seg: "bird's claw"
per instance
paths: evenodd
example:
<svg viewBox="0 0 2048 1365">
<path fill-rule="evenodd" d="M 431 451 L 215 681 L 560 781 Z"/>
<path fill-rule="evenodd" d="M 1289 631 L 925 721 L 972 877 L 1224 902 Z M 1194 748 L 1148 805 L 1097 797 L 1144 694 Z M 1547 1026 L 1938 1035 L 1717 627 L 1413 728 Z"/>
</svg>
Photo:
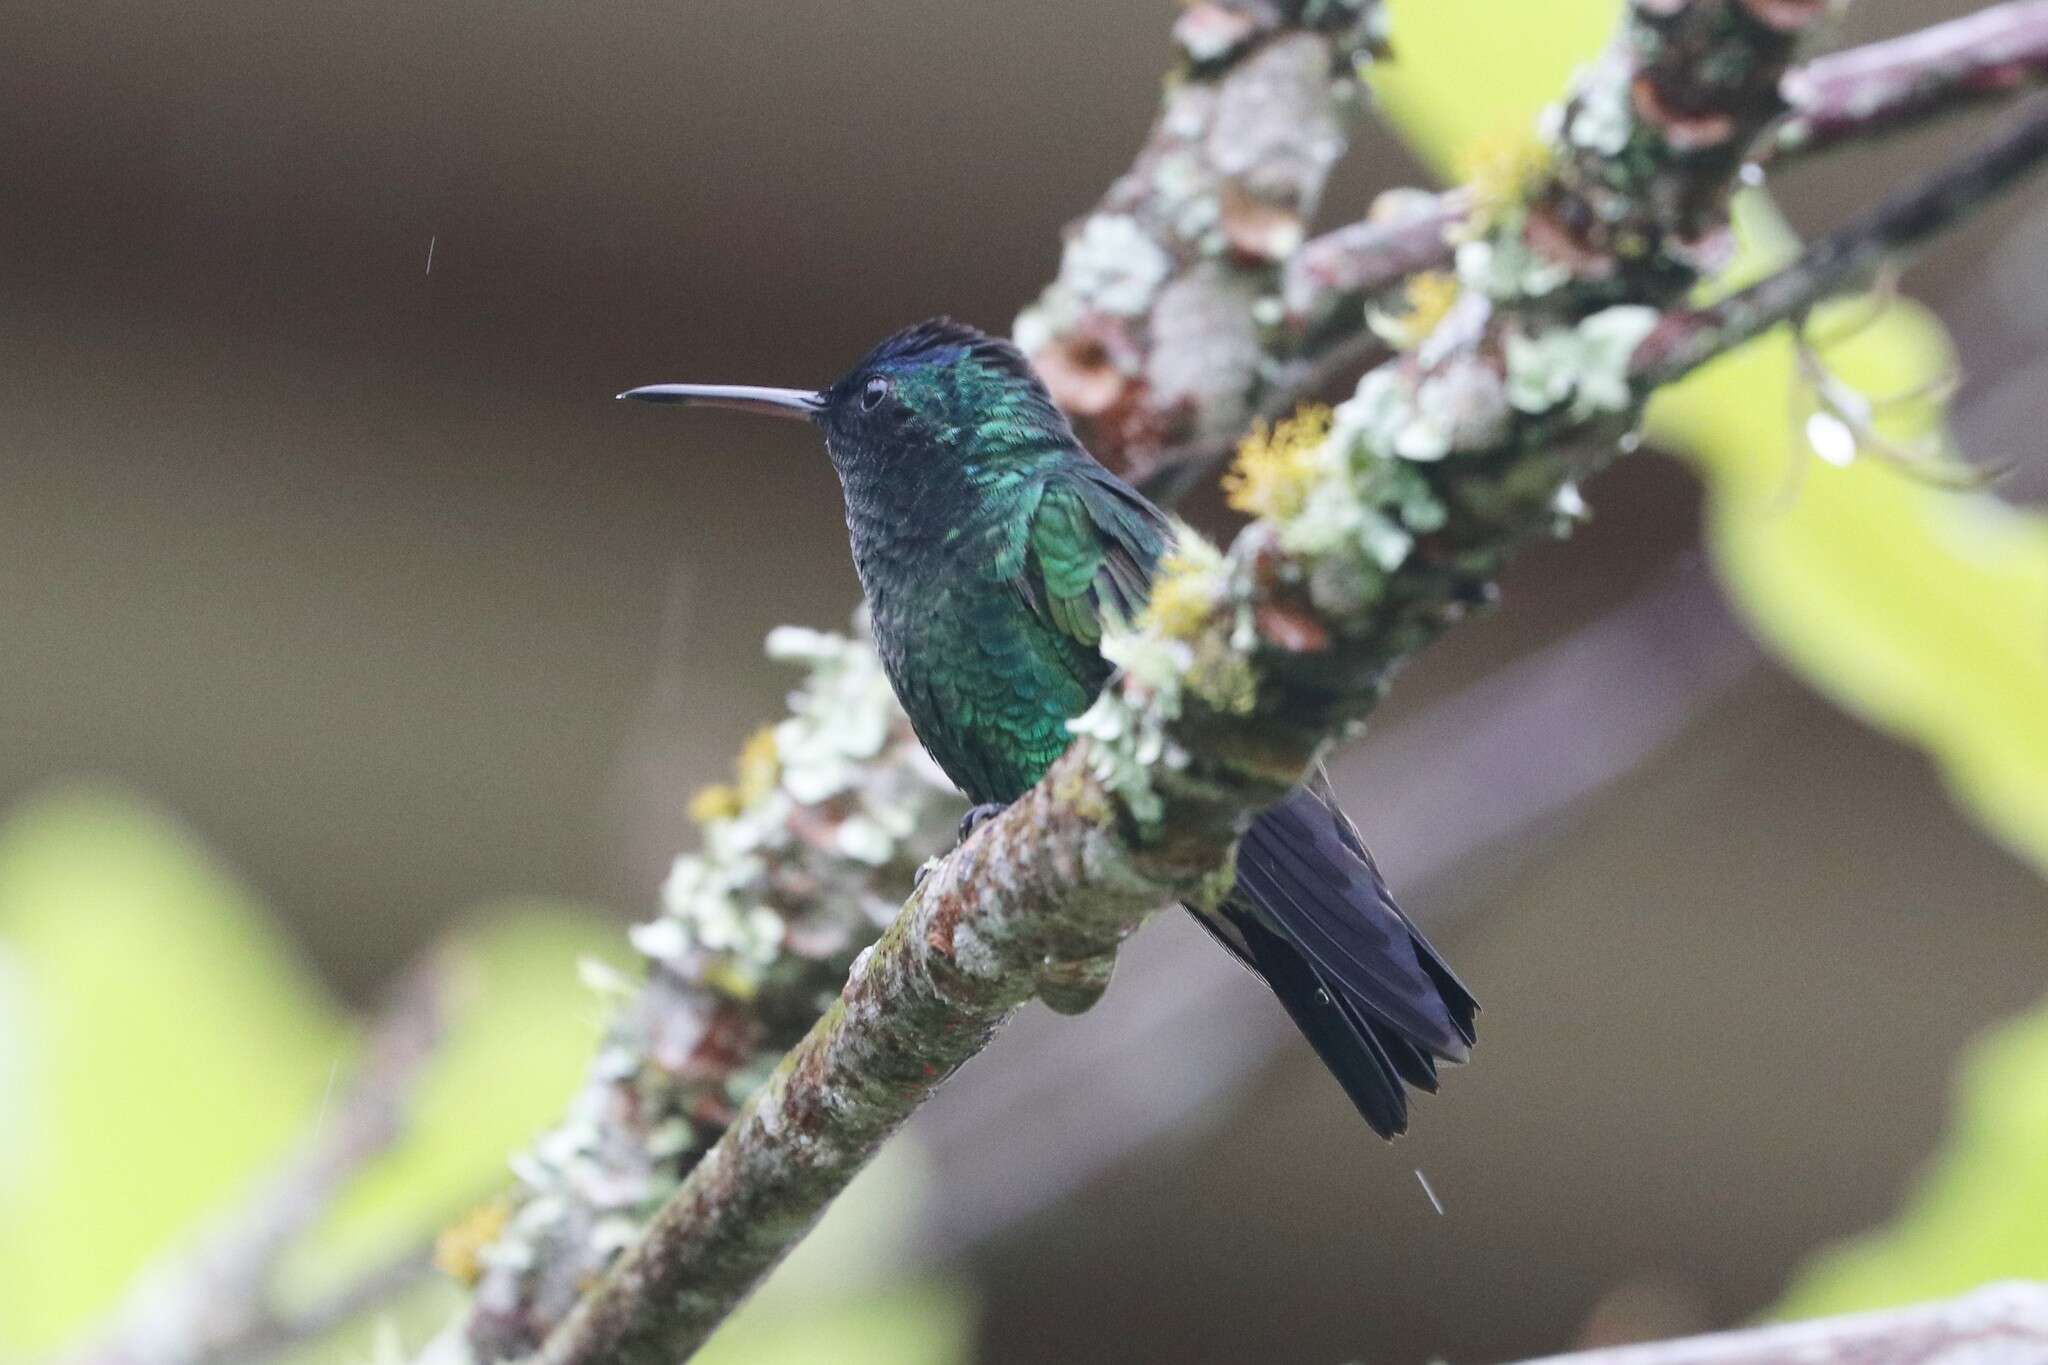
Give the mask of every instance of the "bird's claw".
<svg viewBox="0 0 2048 1365">
<path fill-rule="evenodd" d="M 965 843 L 975 830 L 988 820 L 1002 813 L 1008 806 L 1004 803 L 982 803 L 974 806 L 967 811 L 960 820 L 955 845 Z"/>
<path fill-rule="evenodd" d="M 963 844 L 979 826 L 1008 808 L 1002 803 L 984 803 L 972 807 L 963 816 L 958 825 L 955 848 Z M 913 890 L 920 889 L 926 879 L 941 860 L 939 856 L 930 857 L 916 869 L 913 875 Z"/>
</svg>

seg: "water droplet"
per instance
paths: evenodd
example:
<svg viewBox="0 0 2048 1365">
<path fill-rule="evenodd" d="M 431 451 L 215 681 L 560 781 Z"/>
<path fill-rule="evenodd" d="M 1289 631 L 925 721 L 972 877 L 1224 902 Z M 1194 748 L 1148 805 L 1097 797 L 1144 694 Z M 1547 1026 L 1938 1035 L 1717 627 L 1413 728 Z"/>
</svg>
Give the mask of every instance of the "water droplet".
<svg viewBox="0 0 2048 1365">
<path fill-rule="evenodd" d="M 1836 467 L 1845 467 L 1852 463 L 1857 453 L 1856 435 L 1842 419 L 1829 412 L 1819 410 L 1809 417 L 1806 424 L 1806 436 L 1814 452 L 1825 462 Z"/>
</svg>

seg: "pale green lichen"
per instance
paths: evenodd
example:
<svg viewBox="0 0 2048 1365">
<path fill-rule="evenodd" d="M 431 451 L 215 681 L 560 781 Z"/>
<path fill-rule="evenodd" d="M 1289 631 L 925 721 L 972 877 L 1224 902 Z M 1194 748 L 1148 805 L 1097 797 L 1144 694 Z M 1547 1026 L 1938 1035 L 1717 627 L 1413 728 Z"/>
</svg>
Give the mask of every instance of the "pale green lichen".
<svg viewBox="0 0 2048 1365">
<path fill-rule="evenodd" d="M 1215 177 L 1197 151 L 1180 147 L 1160 157 L 1152 171 L 1155 205 L 1176 236 L 1187 242 L 1200 242 L 1215 232 L 1220 225 L 1221 207 Z"/>
<path fill-rule="evenodd" d="M 1133 216 L 1102 212 L 1089 218 L 1065 246 L 1060 273 L 1063 281 L 1080 297 L 1104 312 L 1126 315 L 1142 314 L 1171 275 L 1174 261 Z"/>
<path fill-rule="evenodd" d="M 1012 324 L 1011 339 L 1026 356 L 1036 356 L 1048 349 L 1057 337 L 1077 319 L 1081 310 L 1069 292 L 1056 283 L 1047 288 L 1036 302 L 1020 311 Z"/>
<path fill-rule="evenodd" d="M 1193 646 L 1154 630 L 1139 629 L 1107 632 L 1100 645 L 1103 656 L 1119 670 L 1120 680 L 1105 688 L 1086 712 L 1068 722 L 1069 731 L 1092 740 L 1088 753 L 1090 769 L 1105 788 L 1117 796 L 1140 826 L 1156 826 L 1163 814 L 1163 802 L 1154 785 L 1152 771 L 1161 764 L 1170 769 L 1185 767 L 1189 755 L 1168 735 L 1168 726 L 1181 716 L 1183 680 L 1194 663 Z"/>
<path fill-rule="evenodd" d="M 1545 296 L 1557 290 L 1571 279 L 1568 267 L 1531 247 L 1524 234 L 1525 216 L 1520 212 L 1511 212 L 1504 215 L 1488 236 L 1459 244 L 1455 257 L 1456 273 L 1462 284 L 1498 302 L 1513 302 Z"/>
<path fill-rule="evenodd" d="M 805 664 L 810 670 L 805 685 L 789 696 L 790 715 L 776 725 L 774 732 L 782 768 L 781 787 L 792 799 L 805 804 L 817 804 L 854 786 L 862 770 L 884 747 L 897 712 L 888 678 L 872 648 L 849 637 L 786 625 L 770 632 L 765 649 L 771 659 Z"/>
<path fill-rule="evenodd" d="M 1331 440 L 1339 449 L 1356 448 L 1416 462 L 1432 462 L 1443 459 L 1453 449 L 1457 415 L 1440 400 L 1445 396 L 1441 390 L 1431 393 L 1432 402 L 1423 402 L 1427 381 L 1418 386 L 1396 367 L 1381 366 L 1365 374 L 1352 397 L 1335 410 Z"/>
<path fill-rule="evenodd" d="M 1173 638 L 1190 641 L 1203 632 L 1225 603 L 1230 591 L 1228 564 L 1219 549 L 1185 524 L 1177 521 L 1173 525 L 1174 545 L 1161 559 L 1141 623 Z"/>
<path fill-rule="evenodd" d="M 747 742 L 730 782 L 704 812 L 700 849 L 677 860 L 663 888 L 662 913 L 631 931 L 631 941 L 662 969 L 631 983 L 613 969 L 587 964 L 584 979 L 619 1007 L 565 1120 L 512 1162 L 521 1190 L 503 1231 L 477 1255 L 479 1300 L 544 1305 L 546 1314 L 565 1311 L 588 1278 L 601 1270 L 720 1129 L 710 1116 L 739 1103 L 775 1055 L 704 1053 L 724 1000 L 761 1000 L 763 1010 L 817 1009 L 834 993 L 856 948 L 896 914 L 909 865 L 951 839 L 961 800 L 913 740 L 859 618 L 849 635 L 786 627 L 769 637 L 770 655 L 806 667 L 785 721 Z M 621 1095 L 633 1097 L 632 1118 L 620 1118 Z"/>
<path fill-rule="evenodd" d="M 748 996 L 783 949 L 788 922 L 767 900 L 766 859 L 790 847 L 792 812 L 833 802 L 832 847 L 860 866 L 880 867 L 894 859 L 930 809 L 932 793 L 907 788 L 900 766 L 876 762 L 892 739 L 901 717 L 886 675 L 872 647 L 862 638 L 785 625 L 770 633 L 765 648 L 771 658 L 807 666 L 804 682 L 788 696 L 789 716 L 745 746 L 733 786 L 720 789 L 716 813 L 704 821 L 702 848 L 677 858 L 662 889 L 662 915 L 629 931 L 630 942 L 645 956 L 680 971 L 695 966 L 704 979 L 735 995 Z"/>
<path fill-rule="evenodd" d="M 1607 62 L 1589 72 L 1582 72 L 1575 82 L 1576 90 L 1565 133 L 1566 138 L 1575 146 L 1603 157 L 1616 157 L 1626 150 L 1634 130 L 1634 117 L 1630 107 L 1626 70 L 1614 62 Z"/>
<path fill-rule="evenodd" d="M 1629 370 L 1634 351 L 1658 322 L 1657 310 L 1642 305 L 1621 305 L 1596 312 L 1573 325 L 1550 328 L 1537 333 L 1508 332 L 1505 343 L 1508 402 L 1519 411 L 1532 414 L 1548 412 L 1569 402 L 1570 415 L 1578 419 L 1628 411 L 1636 401 Z"/>
</svg>

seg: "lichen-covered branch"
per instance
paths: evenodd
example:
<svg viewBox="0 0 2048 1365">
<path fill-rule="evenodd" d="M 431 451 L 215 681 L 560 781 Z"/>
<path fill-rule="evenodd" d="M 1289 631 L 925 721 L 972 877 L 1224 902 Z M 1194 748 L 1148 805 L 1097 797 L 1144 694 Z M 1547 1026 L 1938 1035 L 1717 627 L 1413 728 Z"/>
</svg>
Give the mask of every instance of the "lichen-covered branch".
<svg viewBox="0 0 2048 1365">
<path fill-rule="evenodd" d="M 2048 1359 L 2048 1286 L 2024 1281 L 1993 1285 L 1953 1299 L 1885 1311 L 1761 1327 L 1549 1357 L 1525 1365 L 1877 1365 L 1991 1365 Z"/>
<path fill-rule="evenodd" d="M 515 1164 L 519 1199 L 504 1231 L 481 1255 L 467 1327 L 470 1350 L 479 1361 L 515 1357 L 533 1352 L 725 1131 L 740 1107 L 833 1000 L 857 954 L 893 919 L 915 868 L 947 843 L 964 806 L 912 737 L 859 624 L 850 638 L 786 628 L 769 637 L 769 654 L 808 669 L 783 721 L 747 742 L 732 782 L 700 793 L 691 810 L 704 831 L 701 851 L 679 858 L 663 890 L 664 913 L 633 931 L 632 942 L 650 962 L 646 982 L 596 981 L 619 1002 L 598 1056 L 565 1121 Z"/>
<path fill-rule="evenodd" d="M 1266 350 L 1243 376 L 1255 416 L 1270 421 L 1384 358 L 1390 349 L 1368 324 L 1374 309 L 1384 310 L 1413 278 L 1450 268 L 1476 214 L 1484 218 L 1504 197 L 1519 199 L 1516 178 L 1532 168 L 1510 147 L 1470 185 L 1440 192 L 1398 188 L 1379 195 L 1369 216 L 1311 239 L 1282 264 L 1275 298 L 1259 305 L 1279 322 L 1261 332 Z M 1784 112 L 1748 154 L 1775 167 L 1929 123 L 1948 114 L 2014 97 L 2048 76 L 2048 0 L 2001 6 L 1896 38 L 1813 58 L 1786 71 L 1778 85 Z M 1127 471 L 1154 497 L 1169 503 L 1213 474 L 1234 450 L 1234 434 L 1166 448 L 1126 448 Z M 1670 99 L 1644 87 L 1623 93 L 1654 111 Z M 1717 132 L 1715 116 L 1679 131 L 1681 142 Z M 1597 134 L 1598 119 L 1584 126 Z"/>
<path fill-rule="evenodd" d="M 726 1136 L 654 1218 L 643 1236 L 547 1344 L 540 1357 L 551 1365 L 659 1365 L 688 1357 L 922 1100 L 986 1043 L 997 1026 L 1036 991 L 1042 974 L 1082 972 L 1113 954 L 1119 941 L 1166 894 L 1196 894 L 1215 861 L 1213 844 L 1177 865 L 1163 852 L 1137 850 L 1118 835 L 1116 808 L 1076 753 L 1060 763 L 1046 781 L 938 866 L 880 941 L 861 955 L 841 996 L 745 1106 Z"/>
<path fill-rule="evenodd" d="M 1077 744 L 1036 789 L 945 862 L 856 971 L 841 997 L 543 1350 L 553 1362 L 673 1359 L 689 1353 L 804 1230 L 889 1133 L 1047 977 L 1096 979 L 1122 933 L 1151 907 L 1216 886 L 1241 823 L 1296 781 L 1321 748 L 1369 710 L 1400 663 L 1490 593 L 1494 575 L 1517 546 L 1571 519 L 1575 477 L 1602 462 L 1640 405 L 1629 362 L 1661 314 L 1698 279 L 1744 149 L 1778 112 L 1775 92 L 1797 28 L 1777 9 L 1765 23 L 1739 2 L 1637 5 L 1615 45 L 1549 123 L 1545 152 L 1518 199 L 1491 205 L 1459 251 L 1460 281 L 1435 317 L 1408 319 L 1403 354 L 1368 374 L 1357 394 L 1325 419 L 1300 419 L 1246 447 L 1230 487 L 1235 503 L 1256 518 L 1226 554 L 1185 535 L 1138 626 L 1103 641 L 1121 677 L 1075 725 Z"/>
<path fill-rule="evenodd" d="M 1920 127 L 1942 117 L 2005 99 L 2048 80 L 2048 1 L 2015 0 L 1907 35 L 1815 59 L 1787 74 L 1783 92 L 1792 111 L 1759 151 L 1775 162 L 1830 150 L 1842 144 Z"/>
<path fill-rule="evenodd" d="M 1709 307 L 1671 313 L 1645 339 L 1632 361 L 1636 386 L 1645 393 L 1780 323 L 1797 319 L 1822 300 L 1866 285 L 1882 269 L 1900 264 L 1914 251 L 2048 160 L 2048 97 L 2043 97 L 2002 133 L 1961 160 L 1891 198 L 1849 224 L 1811 243 L 1789 266 Z"/>
<path fill-rule="evenodd" d="M 1365 98 L 1358 71 L 1378 47 L 1379 0 L 1195 0 L 1173 26 L 1177 61 L 1158 117 L 1136 159 L 1092 211 L 1069 226 L 1057 277 L 1016 322 L 1015 337 L 1098 456 L 1113 463 L 1188 441 L 1232 437 L 1247 421 L 1264 346 L 1259 301 L 1274 294 L 1279 269 L 1300 247 L 1330 171 L 1346 149 L 1348 127 Z"/>
</svg>

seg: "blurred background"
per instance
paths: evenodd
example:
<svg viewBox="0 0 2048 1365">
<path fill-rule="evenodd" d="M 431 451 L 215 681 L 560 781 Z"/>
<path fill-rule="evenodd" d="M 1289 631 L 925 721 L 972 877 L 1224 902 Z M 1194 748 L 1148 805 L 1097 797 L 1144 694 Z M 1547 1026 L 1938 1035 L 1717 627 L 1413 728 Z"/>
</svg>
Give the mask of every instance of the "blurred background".
<svg viewBox="0 0 2048 1365">
<path fill-rule="evenodd" d="M 575 981 L 580 953 L 614 957 L 692 829 L 684 808 L 794 681 L 758 644 L 778 622 L 841 628 L 856 598 L 830 466 L 801 430 L 614 405 L 625 385 L 678 378 L 820 384 L 890 329 L 944 311 L 1001 331 L 1056 267 L 1060 231 L 1126 163 L 1154 112 L 1171 5 L 547 5 L 82 1 L 10 10 L 0 80 L 15 121 L 0 147 L 0 365 L 0 1273 L 0 1359 L 56 1347 L 113 1305 L 135 1271 L 236 1194 L 316 1116 L 351 1050 L 349 1018 L 450 932 L 472 942 L 480 985 L 437 1112 L 463 1135 L 396 1161 L 331 1244 L 359 1259 L 483 1195 L 580 1073 L 602 1004 Z M 2048 1274 L 2048 1023 L 2036 1017 L 2048 968 L 2048 689 L 2048 465 L 2038 451 L 2048 360 L 2048 199 L 2037 185 L 1938 247 L 1906 280 L 1953 337 L 1965 378 L 1950 424 L 1962 452 L 2016 465 L 1991 498 L 1911 486 L 1895 469 L 1812 464 L 1778 370 L 1722 374 L 1717 435 L 1629 460 L 1588 488 L 1592 525 L 1519 561 L 1498 614 L 1457 632 L 1409 674 L 1335 776 L 1395 884 L 1483 1000 L 1482 1047 L 1394 1148 L 1373 1141 L 1264 993 L 1172 915 L 1142 933 L 1101 1010 L 1076 1022 L 1030 1012 L 936 1102 L 831 1231 L 864 1265 L 808 1254 L 724 1347 L 737 1359 L 840 1359 L 859 1340 L 888 1360 L 1472 1361 L 1949 1292 L 1993 1275 Z M 1393 7 L 1406 72 L 1388 93 L 1408 138 L 1369 123 L 1325 204 L 1330 223 L 1357 216 L 1378 188 L 1429 181 L 1462 131 L 1519 126 L 1609 27 L 1611 1 L 1413 0 Z M 1946 552 L 2018 586 L 1994 602 L 1937 563 L 1906 566 L 1917 596 L 1873 611 L 1887 647 L 1839 638 L 1830 593 L 1777 587 L 1761 544 L 1802 533 L 1793 505 L 1869 489 L 1978 529 Z M 1771 190 L 1793 225 L 1821 228 L 1982 133 L 1975 121 L 1798 169 Z M 1856 8 L 1837 36 L 1862 41 L 1971 9 L 1952 0 L 1895 0 Z M 1879 591 L 1902 571 L 1887 531 L 1831 547 L 1852 588 Z M 1939 347 L 1936 324 L 1914 313 L 1908 346 Z"/>
</svg>

